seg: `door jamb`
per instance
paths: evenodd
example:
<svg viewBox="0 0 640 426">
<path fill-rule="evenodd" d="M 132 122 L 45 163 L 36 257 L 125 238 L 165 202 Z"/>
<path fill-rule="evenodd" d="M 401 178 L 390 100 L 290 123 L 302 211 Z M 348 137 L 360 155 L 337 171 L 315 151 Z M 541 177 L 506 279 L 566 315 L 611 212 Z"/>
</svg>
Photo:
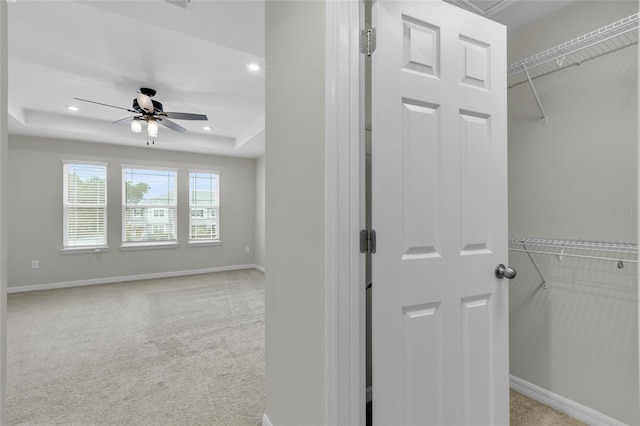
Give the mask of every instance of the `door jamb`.
<svg viewBox="0 0 640 426">
<path fill-rule="evenodd" d="M 359 231 L 364 224 L 364 134 L 363 130 L 364 98 L 364 59 L 359 50 L 359 34 L 364 25 L 364 1 L 340 1 L 326 0 L 325 101 L 325 147 L 326 185 L 325 190 L 326 212 L 326 344 L 326 419 L 328 425 L 365 425 L 366 418 L 365 409 L 365 319 L 364 256 L 359 253 Z"/>
</svg>

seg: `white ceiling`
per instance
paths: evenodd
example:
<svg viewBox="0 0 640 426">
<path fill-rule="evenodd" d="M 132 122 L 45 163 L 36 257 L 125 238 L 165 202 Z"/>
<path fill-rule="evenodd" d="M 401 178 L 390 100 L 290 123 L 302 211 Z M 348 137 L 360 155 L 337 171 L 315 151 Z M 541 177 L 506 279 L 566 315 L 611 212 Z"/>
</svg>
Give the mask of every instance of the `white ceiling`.
<svg viewBox="0 0 640 426">
<path fill-rule="evenodd" d="M 165 111 L 207 114 L 209 121 L 174 120 L 189 131 L 181 134 L 161 126 L 154 144 L 156 148 L 256 158 L 264 152 L 264 71 L 250 72 L 245 65 L 254 62 L 264 65 L 264 3 L 260 1 L 214 1 L 192 0 L 186 8 L 166 1 L 17 1 L 9 4 L 9 133 L 45 136 L 146 147 L 147 135 L 131 133 L 128 124 L 111 124 L 116 120 L 132 115 L 127 111 L 76 101 L 77 97 L 130 109 L 140 87 L 157 89 L 155 100 L 162 102 Z M 68 104 L 81 108 L 76 112 L 68 111 Z M 203 130 L 204 125 L 211 126 L 211 131 Z"/>
<path fill-rule="evenodd" d="M 485 1 L 484 3 L 495 3 L 483 14 L 491 19 L 504 24 L 508 27 L 508 32 L 515 31 L 557 11 L 579 0 L 502 0 L 498 1 Z M 472 0 L 476 3 L 483 3 L 482 0 Z"/>
<path fill-rule="evenodd" d="M 158 91 L 155 100 L 162 102 L 165 111 L 207 114 L 208 122 L 175 120 L 189 131 L 181 134 L 161 126 L 154 148 L 245 157 L 258 157 L 264 153 L 264 69 L 254 74 L 245 65 L 254 62 L 264 65 L 264 0 L 193 0 L 185 7 L 163 0 L 105 1 L 15 0 L 9 4 L 9 133 L 139 146 L 146 146 L 146 133 L 133 134 L 127 124 L 111 124 L 130 115 L 127 111 L 76 101 L 77 97 L 130 109 L 140 87 L 149 87 Z M 510 30 L 521 27 L 576 0 L 473 0 L 478 12 L 507 25 Z M 66 108 L 71 104 L 81 109 L 73 113 Z M 466 0 L 449 0 L 460 5 Z M 211 126 L 211 131 L 203 130 L 204 125 Z"/>
<path fill-rule="evenodd" d="M 501 23 L 507 26 L 509 32 L 515 31 L 579 0 L 444 0 L 458 6 Z"/>
</svg>

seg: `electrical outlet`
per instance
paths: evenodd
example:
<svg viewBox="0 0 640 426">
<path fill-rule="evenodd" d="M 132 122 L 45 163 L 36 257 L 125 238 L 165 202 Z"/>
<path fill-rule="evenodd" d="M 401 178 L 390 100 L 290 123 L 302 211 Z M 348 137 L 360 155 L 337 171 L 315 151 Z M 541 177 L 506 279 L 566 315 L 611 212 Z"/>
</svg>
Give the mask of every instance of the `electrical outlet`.
<svg viewBox="0 0 640 426">
<path fill-rule="evenodd" d="M 250 248 L 251 247 L 247 246 L 245 248 L 245 253 L 250 253 Z"/>
<path fill-rule="evenodd" d="M 38 269 L 39 267 L 39 260 L 32 260 L 32 269 Z"/>
</svg>

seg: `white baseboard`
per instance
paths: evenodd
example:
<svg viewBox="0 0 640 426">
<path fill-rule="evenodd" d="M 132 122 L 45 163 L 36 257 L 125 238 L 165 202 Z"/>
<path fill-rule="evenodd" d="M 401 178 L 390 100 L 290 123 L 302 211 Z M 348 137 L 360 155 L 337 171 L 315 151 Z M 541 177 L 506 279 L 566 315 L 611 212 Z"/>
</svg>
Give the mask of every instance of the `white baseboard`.
<svg viewBox="0 0 640 426">
<path fill-rule="evenodd" d="M 521 379 L 514 376 L 510 376 L 510 384 L 511 388 L 529 397 L 585 423 L 591 425 L 606 426 L 626 426 L 624 423 L 576 402 Z M 366 402 L 372 402 L 372 386 L 366 388 Z M 262 426 L 273 426 L 266 414 L 263 414 Z"/>
<path fill-rule="evenodd" d="M 262 422 L 262 426 L 273 426 L 273 425 L 269 419 L 266 413 L 264 414 L 263 415 Z"/>
<path fill-rule="evenodd" d="M 100 278 L 94 279 L 43 284 L 8 287 L 6 293 L 15 293 L 33 291 L 58 289 L 75 287 L 116 283 L 141 280 L 163 278 L 204 274 L 209 273 L 251 269 L 257 269 L 264 272 L 264 268 L 258 265 L 252 264 L 237 265 L 209 268 L 194 270 L 165 272 L 125 276 Z"/>
<path fill-rule="evenodd" d="M 512 389 L 574 418 L 590 425 L 597 425 L 624 426 L 624 423 L 576 402 L 521 379 L 512 375 L 510 378 L 510 386 Z"/>
<path fill-rule="evenodd" d="M 253 265 L 254 268 L 264 273 L 266 272 L 266 270 L 264 266 L 258 265 L 257 264 Z"/>
</svg>

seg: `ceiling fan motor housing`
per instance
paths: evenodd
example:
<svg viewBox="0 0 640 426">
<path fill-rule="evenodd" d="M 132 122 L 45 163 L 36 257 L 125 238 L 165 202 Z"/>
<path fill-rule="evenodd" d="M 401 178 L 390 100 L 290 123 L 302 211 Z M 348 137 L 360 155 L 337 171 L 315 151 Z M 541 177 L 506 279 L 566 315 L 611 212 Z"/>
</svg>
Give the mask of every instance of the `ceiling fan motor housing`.
<svg viewBox="0 0 640 426">
<path fill-rule="evenodd" d="M 153 104 L 154 112 L 154 113 L 158 113 L 163 112 L 163 108 L 162 103 L 159 102 L 154 100 L 151 100 Z M 147 112 L 142 108 L 141 108 L 136 97 L 133 100 L 133 104 L 132 106 L 134 110 L 140 113 L 144 114 Z"/>
</svg>

